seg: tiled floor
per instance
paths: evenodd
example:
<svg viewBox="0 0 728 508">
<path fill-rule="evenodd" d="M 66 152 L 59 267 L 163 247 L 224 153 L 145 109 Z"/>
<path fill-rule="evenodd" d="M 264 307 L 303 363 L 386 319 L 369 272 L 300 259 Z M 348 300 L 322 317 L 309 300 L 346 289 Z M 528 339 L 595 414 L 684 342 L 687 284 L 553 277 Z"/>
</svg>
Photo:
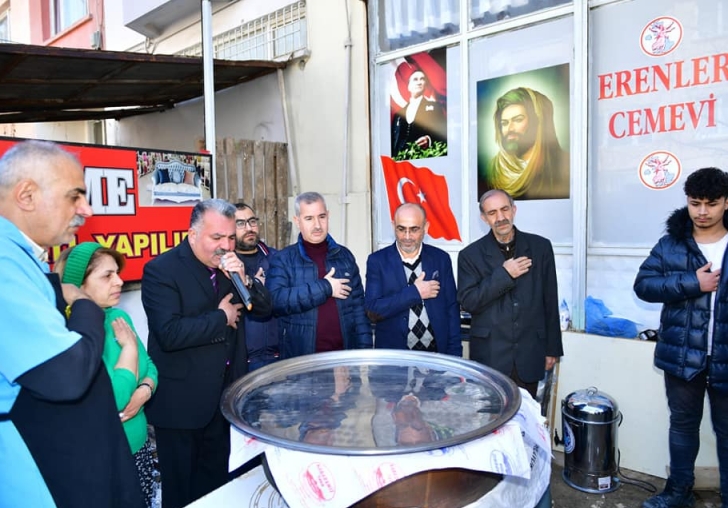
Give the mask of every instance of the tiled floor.
<svg viewBox="0 0 728 508">
<path fill-rule="evenodd" d="M 570 486 L 562 478 L 563 466 L 563 454 L 556 452 L 552 467 L 551 485 L 552 495 L 552 508 L 640 508 L 645 500 L 654 494 L 629 483 L 625 476 L 653 485 L 657 490 L 657 492 L 661 492 L 664 486 L 664 479 L 628 470 L 621 470 L 622 476 L 619 477 L 621 485 L 617 490 L 604 494 L 585 493 Z M 719 492 L 709 491 L 696 491 L 696 503 L 695 508 L 721 508 Z"/>
</svg>

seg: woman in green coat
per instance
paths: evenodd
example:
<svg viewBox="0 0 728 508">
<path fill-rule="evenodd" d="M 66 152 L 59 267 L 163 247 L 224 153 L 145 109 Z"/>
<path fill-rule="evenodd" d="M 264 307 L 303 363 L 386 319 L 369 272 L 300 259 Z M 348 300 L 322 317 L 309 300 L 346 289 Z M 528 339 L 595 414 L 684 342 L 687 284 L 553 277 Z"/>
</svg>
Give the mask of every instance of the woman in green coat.
<svg viewBox="0 0 728 508">
<path fill-rule="evenodd" d="M 94 242 L 85 242 L 64 251 L 53 268 L 61 277 L 63 283 L 70 283 L 82 289 L 105 313 L 105 340 L 102 358 L 111 380 L 119 416 L 135 458 L 142 488 L 147 501 L 147 506 L 151 506 L 154 495 L 152 448 L 148 438 L 147 421 L 144 412 L 144 405 L 152 397 L 157 385 L 157 370 L 147 353 L 134 328 L 130 316 L 123 310 L 113 307 L 119 303 L 123 285 L 123 281 L 119 275 L 124 266 L 124 257 L 118 252 Z"/>
</svg>

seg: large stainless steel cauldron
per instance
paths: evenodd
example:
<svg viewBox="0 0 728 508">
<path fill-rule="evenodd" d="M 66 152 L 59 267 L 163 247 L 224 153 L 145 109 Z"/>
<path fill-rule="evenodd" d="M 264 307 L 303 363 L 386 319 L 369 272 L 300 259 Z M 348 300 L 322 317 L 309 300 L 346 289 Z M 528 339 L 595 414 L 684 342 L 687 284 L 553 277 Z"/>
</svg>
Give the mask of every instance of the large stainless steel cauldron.
<svg viewBox="0 0 728 508">
<path fill-rule="evenodd" d="M 311 355 L 285 360 L 256 371 L 235 382 L 223 395 L 222 410 L 226 418 L 240 430 L 261 440 L 281 447 L 315 453 L 342 455 L 391 455 L 436 449 L 467 442 L 486 435 L 508 421 L 520 408 L 520 392 L 511 380 L 494 370 L 472 361 L 441 354 L 394 350 L 350 350 Z M 427 482 L 429 496 L 443 496 L 443 506 L 462 506 L 483 495 L 498 482 L 487 479 L 498 475 L 457 469 L 427 472 L 400 480 L 382 490 L 393 496 L 402 482 Z M 416 496 L 426 492 L 423 483 L 401 489 L 409 496 L 402 506 L 423 506 L 423 501 L 416 502 Z M 468 500 L 459 500 L 458 476 L 467 484 Z M 374 493 L 366 506 L 384 506 Z M 451 476 L 437 488 L 437 475 Z M 385 504 L 389 506 L 400 506 L 390 497 Z"/>
</svg>

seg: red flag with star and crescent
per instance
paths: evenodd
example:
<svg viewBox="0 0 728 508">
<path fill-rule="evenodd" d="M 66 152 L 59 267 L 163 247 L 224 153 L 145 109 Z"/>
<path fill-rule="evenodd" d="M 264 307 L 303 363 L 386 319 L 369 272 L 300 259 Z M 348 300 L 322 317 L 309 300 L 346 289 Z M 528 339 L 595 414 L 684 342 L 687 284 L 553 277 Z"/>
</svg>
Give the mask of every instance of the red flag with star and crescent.
<svg viewBox="0 0 728 508">
<path fill-rule="evenodd" d="M 406 161 L 397 162 L 386 155 L 381 157 L 391 216 L 393 219 L 396 208 L 403 203 L 417 203 L 424 207 L 430 225 L 427 233 L 433 238 L 443 238 L 447 240 L 461 240 L 457 222 L 449 204 L 449 192 L 445 177 L 434 173 L 427 167 L 417 167 Z"/>
</svg>

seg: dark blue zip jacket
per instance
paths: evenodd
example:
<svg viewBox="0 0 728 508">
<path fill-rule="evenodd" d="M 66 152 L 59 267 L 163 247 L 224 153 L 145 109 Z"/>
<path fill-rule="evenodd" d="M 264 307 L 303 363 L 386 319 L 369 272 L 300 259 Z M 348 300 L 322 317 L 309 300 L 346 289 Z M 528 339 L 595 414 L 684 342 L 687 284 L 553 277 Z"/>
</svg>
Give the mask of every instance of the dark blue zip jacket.
<svg viewBox="0 0 728 508">
<path fill-rule="evenodd" d="M 673 212 L 666 222 L 667 234 L 660 239 L 640 268 L 634 284 L 636 296 L 645 301 L 663 304 L 654 361 L 656 367 L 680 379 L 690 380 L 706 368 L 708 352 L 707 348 L 711 293 L 701 292 L 696 271 L 708 262 L 693 238 L 693 225 L 686 207 Z M 724 255 L 720 281 L 715 301 L 712 355 L 709 377 L 709 383 L 719 390 L 728 392 L 728 272 Z M 722 219 L 728 229 L 728 213 Z"/>
<path fill-rule="evenodd" d="M 259 360 L 268 360 L 279 356 L 277 323 L 272 314 L 266 317 L 256 316 L 252 314 L 246 313 L 244 322 L 248 362 L 253 362 Z M 261 267 L 266 275 L 270 266 L 270 258 L 279 251 L 259 241 L 255 258 L 238 254 L 239 259 L 245 263 L 246 273 L 253 278 Z"/>
<path fill-rule="evenodd" d="M 332 296 L 332 288 L 327 280 L 319 278 L 317 266 L 305 252 L 300 234 L 297 242 L 281 250 L 274 256 L 270 258 L 270 269 L 265 283 L 272 296 L 274 315 L 278 317 L 279 343 L 281 358 L 289 358 L 314 353 L 316 349 L 316 332 L 319 306 Z M 371 348 L 373 343 L 370 323 L 365 313 L 364 304 L 364 292 L 359 270 L 353 255 L 348 249 L 337 244 L 329 234 L 326 240 L 328 244 L 328 251 L 326 259 L 326 272 L 335 267 L 335 278 L 348 278 L 352 290 L 347 299 L 336 299 L 338 312 L 345 349 L 358 349 Z"/>
</svg>

